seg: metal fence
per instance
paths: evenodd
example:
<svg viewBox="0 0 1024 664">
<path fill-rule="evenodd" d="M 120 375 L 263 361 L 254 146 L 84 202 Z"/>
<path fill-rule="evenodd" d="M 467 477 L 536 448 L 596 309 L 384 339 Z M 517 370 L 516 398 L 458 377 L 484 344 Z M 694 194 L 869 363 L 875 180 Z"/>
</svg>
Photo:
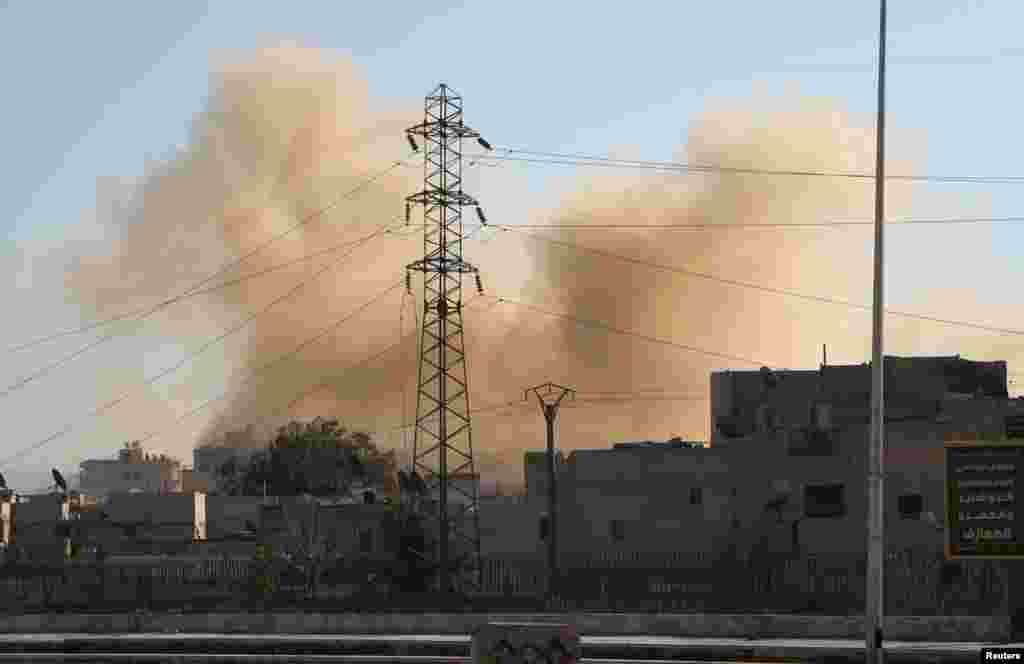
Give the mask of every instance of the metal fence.
<svg viewBox="0 0 1024 664">
<path fill-rule="evenodd" d="M 485 559 L 481 572 L 481 588 L 452 606 L 441 606 L 434 595 L 404 595 L 392 580 L 393 561 L 365 559 L 322 563 L 312 568 L 281 562 L 229 559 L 190 561 L 167 559 L 145 563 L 70 564 L 61 567 L 21 564 L 0 566 L 0 611 L 52 610 L 57 607 L 114 610 L 124 607 L 193 609 L 234 608 L 241 606 L 306 606 L 323 610 L 388 611 L 442 609 L 509 611 L 771 612 L 849 615 L 863 611 L 866 563 L 862 555 L 821 555 L 796 558 L 775 556 L 743 561 L 705 554 L 636 553 L 562 556 L 555 600 L 546 594 L 547 570 L 543 560 Z M 937 554 L 921 552 L 890 554 L 886 563 L 886 613 L 890 615 L 998 615 L 1006 609 L 1004 566 L 997 561 L 946 562 Z"/>
</svg>

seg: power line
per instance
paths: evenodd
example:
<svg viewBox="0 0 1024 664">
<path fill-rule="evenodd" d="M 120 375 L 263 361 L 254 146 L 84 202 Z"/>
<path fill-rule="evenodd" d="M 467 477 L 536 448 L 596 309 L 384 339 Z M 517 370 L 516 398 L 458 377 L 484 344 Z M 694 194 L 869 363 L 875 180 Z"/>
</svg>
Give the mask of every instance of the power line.
<svg viewBox="0 0 1024 664">
<path fill-rule="evenodd" d="M 256 369 L 247 371 L 251 375 L 241 383 L 248 383 L 252 378 L 278 363 L 295 356 L 307 347 L 323 338 L 394 290 L 403 284 L 398 281 L 356 309 L 330 325 L 292 350 L 268 362 Z M 66 433 L 66 429 L 23 449 L 17 453 L 0 461 L 0 464 L 5 464 L 30 452 L 37 450 Z M 213 403 L 226 397 L 232 390 L 227 390 L 222 394 L 207 401 L 176 419 L 172 426 L 177 424 L 206 408 Z M 161 435 L 160 431 L 153 431 L 138 441 L 144 443 Z"/>
<path fill-rule="evenodd" d="M 639 391 L 611 392 L 578 392 L 576 400 L 598 398 L 626 398 L 630 399 L 651 397 L 651 398 L 680 399 L 706 399 L 707 397 L 696 396 L 687 394 L 681 395 L 671 391 L 663 390 L 643 390 Z"/>
<path fill-rule="evenodd" d="M 47 341 L 97 328 L 116 321 L 142 314 L 149 308 L 141 308 L 136 311 L 117 316 L 69 331 L 50 335 L 44 338 L 9 348 L 7 352 L 12 352 L 30 347 Z M 281 162 L 277 175 L 266 191 L 265 200 L 269 198 L 274 189 L 282 183 L 287 175 L 291 161 L 291 154 Z M 299 137 L 299 132 L 294 132 L 290 142 L 293 143 Z M 175 301 L 179 298 L 171 298 Z"/>
<path fill-rule="evenodd" d="M 708 397 L 674 396 L 664 391 L 636 391 L 632 392 L 583 392 L 581 400 L 587 402 L 605 401 L 610 402 L 654 400 L 669 401 L 706 401 Z M 338 375 L 317 384 L 302 392 L 282 408 L 278 408 L 275 413 L 279 415 L 289 411 L 306 398 L 337 380 Z M 469 409 L 471 414 L 475 415 L 512 407 L 521 407 L 525 405 L 522 401 L 517 400 Z M 397 348 L 416 335 L 419 329 L 415 329 L 395 343 L 390 345 L 375 355 L 370 359 L 376 359 Z M 415 426 L 415 422 L 407 422 L 403 424 L 370 432 L 374 434 L 386 434 Z M 480 309 L 480 313 L 485 313 L 506 300 L 501 298 L 494 298 L 490 304 Z M 474 295 L 465 308 L 467 312 L 475 308 L 475 302 L 482 295 Z M 477 231 L 466 237 L 470 239 Z"/>
<path fill-rule="evenodd" d="M 664 396 L 660 397 L 652 396 L 647 397 L 601 397 L 581 398 L 577 399 L 577 403 L 626 403 L 649 402 L 663 402 L 667 401 L 671 402 L 688 401 L 700 402 L 701 401 L 709 401 L 709 397 L 685 396 Z"/>
<path fill-rule="evenodd" d="M 691 352 L 717 358 L 743 362 L 743 363 L 758 366 L 769 366 L 769 363 L 764 362 L 744 357 L 711 351 L 659 338 L 612 326 L 599 321 L 584 319 L 561 312 L 556 312 L 528 303 L 505 297 L 498 297 L 500 302 L 511 304 L 549 316 L 569 320 L 584 325 L 597 327 L 616 334 L 637 338 L 653 343 L 665 345 Z"/>
<path fill-rule="evenodd" d="M 617 159 L 608 156 L 536 151 L 511 148 L 494 148 L 507 154 L 482 153 L 471 155 L 476 160 L 491 160 L 553 165 L 596 166 L 647 170 L 676 171 L 690 173 L 715 173 L 740 175 L 845 178 L 874 182 L 874 173 L 806 170 L 768 169 L 662 161 Z M 1024 176 L 897 175 L 887 175 L 886 180 L 989 184 L 1024 184 Z"/>
<path fill-rule="evenodd" d="M 347 258 L 354 249 L 334 262 L 325 266 L 311 277 L 301 282 L 282 296 L 276 298 L 258 312 L 250 315 L 222 334 L 204 344 L 171 367 L 144 381 L 142 387 L 151 386 L 162 378 L 175 372 L 218 343 L 247 326 L 257 318 L 262 315 L 281 302 L 292 297 L 329 270 L 338 267 L 343 259 Z M 89 420 L 111 409 L 129 399 L 135 394 L 136 390 L 130 390 L 117 398 L 87 413 L 79 420 Z M 70 424 L 57 434 L 48 438 L 48 443 L 72 432 L 77 428 L 75 424 Z M 381 236 L 385 233 L 387 229 L 381 229 L 363 239 L 364 243 Z"/>
<path fill-rule="evenodd" d="M 525 231 L 518 232 L 535 240 L 561 246 L 578 252 L 589 253 L 611 259 L 652 269 L 768 293 L 823 303 L 865 310 L 870 310 L 871 306 L 830 297 L 818 296 L 736 280 L 629 257 L 607 251 L 588 247 L 565 241 L 545 237 Z M 969 322 L 942 318 L 886 309 L 887 314 L 899 317 L 1002 334 L 1019 336 L 1024 335 L 1024 331 Z M 509 227 L 500 227 L 507 232 Z"/>
<path fill-rule="evenodd" d="M 841 228 L 859 226 L 873 226 L 874 222 L 865 220 L 839 220 L 827 222 L 763 223 L 729 222 L 699 223 L 641 224 L 618 223 L 608 224 L 576 223 L 542 224 L 500 224 L 490 223 L 487 225 L 499 228 L 528 228 L 551 229 L 595 230 L 675 229 L 706 230 L 756 229 L 816 229 L 832 227 Z M 922 219 L 889 220 L 885 223 L 890 226 L 911 225 L 949 225 L 991 223 L 1017 223 L 1024 222 L 1024 217 L 979 217 L 974 218 Z"/>
<path fill-rule="evenodd" d="M 162 310 L 182 297 L 189 296 L 228 270 L 238 265 L 276 241 L 288 235 L 307 223 L 321 216 L 338 205 L 351 195 L 358 192 L 398 167 L 402 162 L 398 161 L 388 168 L 365 180 L 333 203 L 318 210 L 238 259 L 229 262 L 214 274 L 197 283 L 178 298 L 170 298 L 149 309 L 137 319 L 141 321 Z M 0 396 L 2 398 L 57 369 L 94 348 L 118 336 L 115 332 L 99 339 L 22 379 L 9 386 Z"/>
<path fill-rule="evenodd" d="M 289 411 L 303 400 L 309 396 L 328 386 L 338 378 L 338 376 L 334 376 L 320 382 L 310 389 L 302 393 L 291 401 L 284 408 L 278 409 L 277 414 Z M 419 331 L 418 327 L 395 343 L 387 347 L 384 352 L 388 352 L 400 346 L 410 339 L 414 339 Z M 474 301 L 481 296 L 474 294 L 464 308 L 466 311 L 470 310 Z M 485 311 L 492 307 L 488 307 Z M 403 294 L 403 301 L 405 299 Z"/>
<path fill-rule="evenodd" d="M 69 425 L 68 427 L 36 444 L 1 462 L 0 463 L 6 463 L 31 450 L 40 447 L 60 438 L 70 432 L 74 429 L 74 425 Z M 364 309 L 390 291 L 385 291 L 365 305 L 348 316 L 338 321 L 335 325 L 328 329 L 328 331 L 339 326 Z M 364 243 L 376 237 L 389 232 L 388 227 L 383 227 L 374 233 L 359 240 L 354 243 L 348 243 L 344 246 L 352 246 L 359 243 Z M 302 345 L 291 353 L 270 362 L 254 372 L 261 372 L 272 364 L 276 363 L 285 357 L 296 354 L 300 351 L 307 345 L 321 337 L 317 336 L 311 341 Z M 124 400 L 126 396 L 121 397 L 121 398 L 107 404 L 86 416 L 90 417 L 98 415 Z M 186 359 L 174 367 L 147 381 L 147 385 L 157 380 L 161 377 L 181 366 L 190 358 Z M 204 408 L 214 401 L 224 398 L 226 393 L 213 400 L 208 401 L 198 409 L 178 419 L 176 423 L 195 413 Z M 465 241 L 471 240 L 475 237 L 481 228 L 477 228 L 466 236 Z M 290 409 L 299 401 L 313 392 L 309 392 L 300 396 L 298 400 L 294 401 L 287 406 L 286 410 Z M 280 298 L 273 302 L 265 309 L 255 316 L 260 315 L 272 306 L 284 298 Z M 300 287 L 318 277 L 324 270 L 321 271 L 299 286 Z M 217 341 L 215 340 L 196 353 L 191 356 L 192 357 L 201 352 Z M 402 342 L 399 342 L 385 349 L 385 352 L 396 347 Z M 298 287 L 285 296 L 286 298 L 298 290 Z M 313 391 L 320 388 L 324 385 L 320 384 Z M 148 440 L 155 436 L 151 435 L 144 440 Z M 223 339 L 227 334 L 217 339 Z M 383 353 L 372 358 L 380 357 Z M 475 297 L 470 300 L 472 302 Z M 254 315 L 250 320 L 255 317 Z"/>
<path fill-rule="evenodd" d="M 291 401 L 285 408 L 278 409 L 277 414 L 289 411 L 296 405 L 309 396 L 326 387 L 338 377 L 332 377 L 331 379 L 322 381 L 310 389 L 302 393 Z M 398 347 L 410 339 L 414 339 L 419 331 L 418 327 L 399 341 L 382 351 L 381 355 Z M 415 426 L 415 422 L 409 423 L 367 433 L 389 433 Z M 474 312 L 474 303 L 481 295 L 471 295 L 469 301 L 464 308 L 464 312 Z M 470 409 L 471 414 L 488 411 L 498 407 L 503 407 L 508 404 Z M 496 300 L 480 309 L 480 313 L 486 313 L 500 303 Z M 402 421 L 407 421 L 403 399 L 403 414 Z M 398 389 L 403 391 L 407 389 L 407 383 Z M 507 402 L 516 404 L 520 402 Z M 472 234 L 466 238 L 470 238 Z"/>
<path fill-rule="evenodd" d="M 1024 51 L 1017 48 L 1008 48 L 989 55 L 924 56 L 895 56 L 887 61 L 887 65 L 892 64 L 904 66 L 927 66 L 932 65 L 947 66 L 993 64 L 998 58 L 1017 57 L 1024 55 Z M 877 74 L 877 65 L 866 63 L 809 63 L 788 63 L 783 65 L 781 69 L 786 71 L 837 72 L 872 70 Z"/>
<path fill-rule="evenodd" d="M 366 236 L 358 239 L 342 243 L 320 250 L 306 254 L 298 258 L 275 265 L 217 285 L 168 299 L 163 303 L 169 305 L 238 285 L 252 279 L 276 272 L 310 260 L 341 251 L 362 243 L 366 241 Z M 121 314 L 74 329 L 60 332 L 15 346 L 9 348 L 4 352 L 11 353 L 27 349 L 62 337 L 81 334 L 126 318 L 137 316 L 149 310 L 148 306 Z M 385 231 L 397 237 L 405 237 L 409 234 L 393 230 Z"/>
</svg>

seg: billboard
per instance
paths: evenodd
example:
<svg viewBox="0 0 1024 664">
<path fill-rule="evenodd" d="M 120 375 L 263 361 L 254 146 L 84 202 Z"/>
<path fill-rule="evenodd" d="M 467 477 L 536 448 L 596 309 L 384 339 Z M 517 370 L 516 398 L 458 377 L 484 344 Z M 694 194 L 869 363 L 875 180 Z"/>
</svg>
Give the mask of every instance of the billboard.
<svg viewBox="0 0 1024 664">
<path fill-rule="evenodd" d="M 1024 478 L 1024 441 L 995 442 L 989 441 L 952 441 L 946 443 L 946 558 L 950 560 L 969 559 L 1024 558 L 1024 542 L 1020 536 L 1024 531 L 1024 512 L 1021 508 L 1019 488 Z"/>
</svg>

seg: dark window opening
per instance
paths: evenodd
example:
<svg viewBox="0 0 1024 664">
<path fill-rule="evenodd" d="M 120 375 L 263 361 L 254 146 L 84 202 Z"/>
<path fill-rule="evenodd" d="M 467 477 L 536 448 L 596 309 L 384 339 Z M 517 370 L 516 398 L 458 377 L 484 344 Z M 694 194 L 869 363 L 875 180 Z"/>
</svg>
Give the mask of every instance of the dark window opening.
<svg viewBox="0 0 1024 664">
<path fill-rule="evenodd" d="M 369 529 L 362 529 L 359 533 L 359 548 L 361 553 L 371 553 L 373 550 L 373 530 Z"/>
<path fill-rule="evenodd" d="M 806 518 L 838 518 L 844 516 L 846 512 L 844 489 L 843 484 L 808 486 L 804 488 L 804 512 Z"/>
<path fill-rule="evenodd" d="M 541 540 L 545 540 L 548 538 L 550 529 L 550 522 L 548 516 L 542 516 L 539 521 L 539 536 Z"/>
<path fill-rule="evenodd" d="M 610 527 L 610 535 L 613 540 L 621 542 L 625 540 L 625 523 L 621 520 L 612 520 L 609 525 Z"/>
<path fill-rule="evenodd" d="M 897 497 L 898 508 L 901 518 L 906 519 L 920 519 L 923 511 L 923 496 L 920 494 L 907 494 Z"/>
<path fill-rule="evenodd" d="M 690 489 L 689 501 L 691 505 L 698 505 L 702 504 L 702 489 L 698 487 Z"/>
<path fill-rule="evenodd" d="M 1005 436 L 1009 439 L 1015 439 L 1024 438 L 1024 416 L 1009 416 L 1004 418 Z"/>
</svg>

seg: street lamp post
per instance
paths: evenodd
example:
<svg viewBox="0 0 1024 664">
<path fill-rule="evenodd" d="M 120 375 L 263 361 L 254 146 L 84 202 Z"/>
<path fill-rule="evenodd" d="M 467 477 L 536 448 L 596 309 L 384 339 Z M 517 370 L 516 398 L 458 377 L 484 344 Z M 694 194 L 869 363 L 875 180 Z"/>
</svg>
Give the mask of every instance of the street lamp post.
<svg viewBox="0 0 1024 664">
<path fill-rule="evenodd" d="M 883 290 L 884 263 L 883 258 L 885 174 L 884 166 L 885 125 L 886 0 L 880 1 L 876 169 L 875 175 L 874 272 L 872 363 L 872 392 L 870 442 L 868 458 L 868 506 L 867 577 L 865 618 L 866 660 L 870 664 L 881 664 L 884 658 L 883 639 L 884 609 L 884 468 L 883 461 L 884 439 L 884 384 L 883 323 L 884 319 Z"/>
</svg>

